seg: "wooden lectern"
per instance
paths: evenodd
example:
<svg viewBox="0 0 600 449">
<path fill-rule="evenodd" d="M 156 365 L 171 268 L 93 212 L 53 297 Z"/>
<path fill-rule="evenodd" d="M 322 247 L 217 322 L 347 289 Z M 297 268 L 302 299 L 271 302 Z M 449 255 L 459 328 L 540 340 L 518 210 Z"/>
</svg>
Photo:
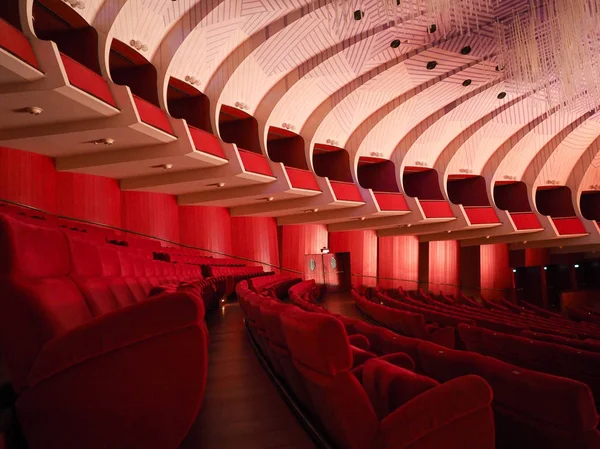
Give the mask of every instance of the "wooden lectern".
<svg viewBox="0 0 600 449">
<path fill-rule="evenodd" d="M 349 252 L 333 253 L 309 254 L 305 255 L 305 280 L 313 279 L 318 283 L 325 284 L 328 292 L 346 292 L 350 291 L 351 285 L 350 256 Z"/>
</svg>

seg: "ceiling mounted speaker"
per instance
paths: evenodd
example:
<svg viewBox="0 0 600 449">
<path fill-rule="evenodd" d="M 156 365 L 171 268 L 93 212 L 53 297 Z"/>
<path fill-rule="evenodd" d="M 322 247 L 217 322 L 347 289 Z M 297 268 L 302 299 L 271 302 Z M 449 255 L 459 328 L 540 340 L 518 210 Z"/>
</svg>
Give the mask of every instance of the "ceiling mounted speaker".
<svg viewBox="0 0 600 449">
<path fill-rule="evenodd" d="M 464 87 L 468 87 L 469 86 L 472 84 L 472 80 L 471 79 L 467 79 L 465 80 L 464 80 L 462 84 Z"/>
<path fill-rule="evenodd" d="M 360 10 L 355 10 L 353 14 L 354 20 L 358 21 L 361 20 L 364 16 L 364 11 Z"/>
<path fill-rule="evenodd" d="M 503 99 L 507 96 L 506 92 L 500 92 L 497 97 L 499 99 Z"/>
<path fill-rule="evenodd" d="M 436 32 L 437 30 L 437 25 L 435 24 L 431 24 L 428 29 L 428 33 L 432 34 Z"/>
<path fill-rule="evenodd" d="M 460 52 L 463 55 L 467 55 L 471 53 L 472 49 L 470 46 L 466 46 L 462 48 Z"/>
<path fill-rule="evenodd" d="M 437 61 L 429 61 L 427 64 L 426 68 L 429 70 L 432 70 L 436 68 L 437 66 Z"/>
<path fill-rule="evenodd" d="M 400 40 L 396 39 L 391 42 L 391 47 L 393 48 L 397 48 L 399 47 L 401 43 Z"/>
</svg>

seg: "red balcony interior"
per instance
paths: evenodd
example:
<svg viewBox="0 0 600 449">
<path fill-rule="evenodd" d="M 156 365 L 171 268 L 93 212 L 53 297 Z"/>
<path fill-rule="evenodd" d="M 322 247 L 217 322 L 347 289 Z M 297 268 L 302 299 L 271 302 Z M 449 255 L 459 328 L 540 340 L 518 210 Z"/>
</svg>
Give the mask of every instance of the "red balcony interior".
<svg viewBox="0 0 600 449">
<path fill-rule="evenodd" d="M 271 169 L 267 160 L 265 156 L 261 154 L 256 153 L 242 149 L 238 149 L 244 167 L 246 171 L 260 174 L 268 176 L 273 176 Z"/>
<path fill-rule="evenodd" d="M 291 184 L 294 188 L 317 191 L 321 191 L 319 187 L 314 174 L 310 171 L 287 166 L 284 166 Z"/>
<path fill-rule="evenodd" d="M 38 70 L 39 68 L 37 61 L 31 45 L 27 38 L 17 29 L 2 19 L 0 19 L 0 47 L 2 48 L 14 56 L 20 59 Z"/>
<path fill-rule="evenodd" d="M 465 211 L 472 225 L 481 224 L 492 224 L 501 223 L 495 211 L 492 207 L 484 207 L 466 206 Z"/>
<path fill-rule="evenodd" d="M 361 195 L 357 185 L 353 183 L 344 182 L 338 181 L 330 181 L 331 185 L 335 195 L 336 199 L 340 201 L 344 201 L 363 202 L 363 199 Z"/>
<path fill-rule="evenodd" d="M 79 89 L 116 108 L 115 101 L 109 88 L 108 84 L 104 78 L 78 62 L 61 52 L 61 58 L 70 83 Z"/>
<path fill-rule="evenodd" d="M 531 212 L 511 212 L 511 217 L 514 223 L 517 230 L 537 229 L 541 229 L 541 225 L 535 213 Z"/>
<path fill-rule="evenodd" d="M 165 112 L 157 106 L 133 94 L 134 102 L 135 104 L 142 122 L 168 133 L 172 135 L 173 134 L 173 130 Z"/>
<path fill-rule="evenodd" d="M 377 202 L 379 206 L 382 211 L 408 211 L 410 210 L 406 201 L 404 197 L 401 193 L 383 192 L 374 192 L 375 197 Z"/>
<path fill-rule="evenodd" d="M 221 158 L 226 159 L 225 153 L 224 152 L 217 137 L 207 132 L 190 125 L 188 125 L 189 131 L 195 147 L 198 151 L 210 154 Z"/>
<path fill-rule="evenodd" d="M 552 220 L 557 230 L 560 235 L 567 235 L 588 234 L 581 220 L 577 217 L 553 217 Z"/>
<path fill-rule="evenodd" d="M 420 200 L 420 203 L 426 218 L 450 218 L 455 217 L 447 201 L 443 200 Z"/>
</svg>

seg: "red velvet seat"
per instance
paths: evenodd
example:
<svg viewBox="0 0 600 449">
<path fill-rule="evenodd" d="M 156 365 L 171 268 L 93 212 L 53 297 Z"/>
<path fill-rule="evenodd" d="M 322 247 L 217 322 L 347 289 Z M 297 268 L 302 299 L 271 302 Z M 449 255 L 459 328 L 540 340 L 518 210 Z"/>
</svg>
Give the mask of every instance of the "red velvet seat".
<svg viewBox="0 0 600 449">
<path fill-rule="evenodd" d="M 585 384 L 569 379 L 532 371 L 472 352 L 447 349 L 424 341 L 418 348 L 419 354 L 419 365 L 424 373 L 442 382 L 470 373 L 479 375 L 488 381 L 494 391 L 494 408 L 498 438 L 503 447 L 518 449 L 580 449 L 598 447 L 600 434 L 597 429 L 598 421 L 593 398 L 589 389 Z"/>
<path fill-rule="evenodd" d="M 0 214 L 0 280 L 3 290 L 0 300 L 0 350 L 17 394 L 16 412 L 30 449 L 95 449 L 118 448 L 160 449 L 176 447 L 188 431 L 198 411 L 204 392 L 207 367 L 207 333 L 203 318 L 203 305 L 186 294 L 163 295 L 130 305 L 109 302 L 112 289 L 105 289 L 117 276 L 109 276 L 97 285 L 99 270 L 114 275 L 116 269 L 109 260 L 99 261 L 97 255 L 86 256 L 85 266 L 80 266 L 79 257 L 90 248 L 75 248 L 76 257 L 72 257 L 67 239 L 59 228 L 33 226 Z M 82 292 L 74 279 L 85 287 Z"/>
<path fill-rule="evenodd" d="M 351 371 L 353 364 L 351 349 L 342 323 L 334 317 L 295 310 L 291 310 L 282 314 L 281 319 L 284 333 L 295 365 L 305 382 L 312 402 L 323 426 L 337 447 L 354 449 L 401 448 L 421 449 L 442 447 L 456 449 L 494 448 L 494 426 L 490 405 L 492 397 L 490 388 L 482 379 L 474 376 L 467 376 L 417 394 L 425 389 L 419 380 L 418 386 L 413 383 L 403 370 L 379 359 L 373 359 L 366 362 L 362 371 L 363 385 Z M 417 395 L 407 402 L 386 400 L 388 404 L 394 403 L 395 411 L 371 403 L 370 396 L 377 396 L 383 384 L 371 370 L 380 367 L 391 374 L 385 375 L 387 384 L 393 378 L 407 386 L 406 390 L 413 390 Z M 377 416 L 375 408 L 392 412 L 383 418 Z"/>
</svg>

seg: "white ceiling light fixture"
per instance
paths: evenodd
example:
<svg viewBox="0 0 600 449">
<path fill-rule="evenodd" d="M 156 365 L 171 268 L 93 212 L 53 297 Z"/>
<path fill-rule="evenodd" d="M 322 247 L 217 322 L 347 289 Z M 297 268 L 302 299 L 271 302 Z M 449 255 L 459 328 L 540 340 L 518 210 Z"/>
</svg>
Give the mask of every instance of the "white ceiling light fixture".
<svg viewBox="0 0 600 449">
<path fill-rule="evenodd" d="M 136 50 L 140 51 L 144 51 L 144 52 L 148 50 L 148 46 L 147 45 L 142 43 L 141 41 L 132 39 L 130 42 L 130 46 L 134 47 Z"/>
<path fill-rule="evenodd" d="M 81 9 L 85 9 L 85 2 L 82 0 L 63 0 L 63 2 L 68 4 L 73 8 Z"/>
<path fill-rule="evenodd" d="M 25 112 L 26 112 L 32 115 L 37 116 L 43 113 L 43 109 L 39 107 L 35 106 L 25 107 Z"/>
<path fill-rule="evenodd" d="M 200 80 L 193 76 L 188 76 L 190 75 L 186 76 L 185 77 L 185 81 L 192 85 L 195 85 L 200 84 Z"/>
<path fill-rule="evenodd" d="M 104 144 L 102 145 L 112 145 L 115 143 L 115 139 L 111 138 L 102 138 L 104 139 L 99 139 L 95 141 L 92 142 L 96 145 Z"/>
</svg>

